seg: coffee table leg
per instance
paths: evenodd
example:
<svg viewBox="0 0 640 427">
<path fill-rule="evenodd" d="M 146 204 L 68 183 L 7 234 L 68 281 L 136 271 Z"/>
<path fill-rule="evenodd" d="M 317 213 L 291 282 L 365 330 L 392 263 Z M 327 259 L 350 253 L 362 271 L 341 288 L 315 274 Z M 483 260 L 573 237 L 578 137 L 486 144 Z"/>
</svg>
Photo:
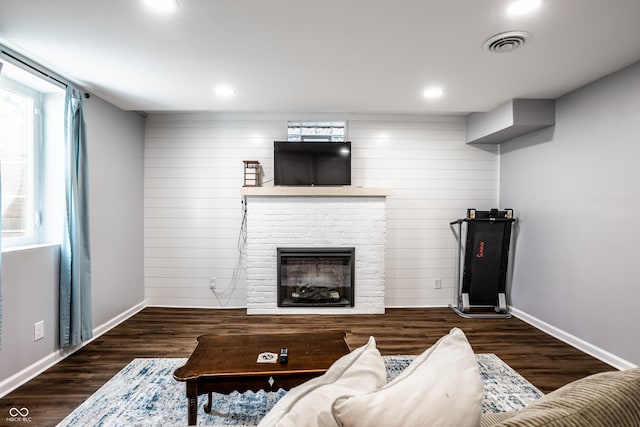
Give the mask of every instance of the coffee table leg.
<svg viewBox="0 0 640 427">
<path fill-rule="evenodd" d="M 188 401 L 188 425 L 197 425 L 197 400 L 198 402 L 197 393 L 197 383 L 194 381 L 187 381 L 186 388 L 187 395 Z"/>
<path fill-rule="evenodd" d="M 208 392 L 208 400 L 207 404 L 205 404 L 204 408 L 203 408 L 206 413 L 210 413 L 212 409 L 212 392 Z"/>
</svg>

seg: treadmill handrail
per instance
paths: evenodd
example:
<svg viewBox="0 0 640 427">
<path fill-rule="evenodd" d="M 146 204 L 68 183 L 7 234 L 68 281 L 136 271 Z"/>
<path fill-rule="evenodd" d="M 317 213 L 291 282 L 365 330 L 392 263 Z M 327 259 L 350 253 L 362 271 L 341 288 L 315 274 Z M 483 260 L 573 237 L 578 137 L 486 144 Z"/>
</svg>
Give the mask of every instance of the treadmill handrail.
<svg viewBox="0 0 640 427">
<path fill-rule="evenodd" d="M 479 222 L 514 222 L 517 220 L 514 218 L 462 218 L 455 221 L 450 222 L 450 225 L 459 224 L 466 222 L 476 221 Z"/>
</svg>

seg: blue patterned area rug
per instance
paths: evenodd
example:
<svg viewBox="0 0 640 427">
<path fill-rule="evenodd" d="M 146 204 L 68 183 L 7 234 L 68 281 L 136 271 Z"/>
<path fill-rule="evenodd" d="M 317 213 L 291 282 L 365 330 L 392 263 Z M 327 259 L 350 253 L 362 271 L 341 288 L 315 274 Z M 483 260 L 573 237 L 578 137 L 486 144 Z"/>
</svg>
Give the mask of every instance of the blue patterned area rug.
<svg viewBox="0 0 640 427">
<path fill-rule="evenodd" d="M 177 358 L 152 358 L 148 359 L 135 359 L 61 422 L 57 427 L 94 426 L 187 426 L 187 400 L 185 394 L 185 383 L 175 381 L 172 375 L 174 370 L 183 365 L 187 359 Z M 477 356 L 484 387 L 483 412 L 501 412 L 519 409 L 542 396 L 541 392 L 496 356 L 492 354 L 478 354 Z M 280 390 L 276 392 L 235 392 L 229 395 L 213 394 L 213 411 L 208 415 L 203 408 L 207 396 L 201 396 L 198 401 L 198 425 L 256 425 L 265 414 L 287 392 Z M 413 360 L 414 356 L 384 356 L 389 380 L 394 378 Z"/>
</svg>

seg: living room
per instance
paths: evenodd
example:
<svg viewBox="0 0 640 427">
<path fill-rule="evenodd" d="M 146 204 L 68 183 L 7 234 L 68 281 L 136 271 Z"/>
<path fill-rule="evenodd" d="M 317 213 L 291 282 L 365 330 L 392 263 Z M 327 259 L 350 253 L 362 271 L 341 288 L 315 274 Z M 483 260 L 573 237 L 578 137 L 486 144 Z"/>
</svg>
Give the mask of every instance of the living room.
<svg viewBox="0 0 640 427">
<path fill-rule="evenodd" d="M 634 303 L 640 297 L 634 268 L 637 250 L 632 220 L 639 206 L 635 184 L 640 178 L 634 163 L 640 154 L 636 139 L 640 114 L 640 65 L 635 58 L 555 98 L 555 126 L 495 144 L 477 145 L 465 144 L 466 113 L 302 112 L 183 111 L 149 111 L 145 114 L 115 105 L 95 91 L 84 103 L 89 145 L 92 276 L 92 321 L 96 337 L 148 306 L 226 308 L 246 308 L 246 272 L 238 268 L 240 255 L 237 249 L 245 207 L 241 196 L 243 160 L 260 160 L 266 180 L 273 178 L 273 141 L 287 139 L 287 121 L 346 121 L 348 139 L 353 143 L 353 186 L 386 189 L 385 304 L 387 308 L 448 306 L 455 298 L 455 240 L 448 223 L 464 215 L 467 209 L 513 208 L 518 219 L 514 232 L 509 306 L 515 316 L 620 369 L 640 365 L 640 346 L 634 338 L 639 317 Z M 58 346 L 57 294 L 59 249 L 53 244 L 18 250 L 2 250 L 2 334 L 0 344 L 0 394 L 5 394 L 69 354 Z M 12 47 L 21 40 L 12 38 L 9 9 L 3 12 L 0 43 Z M 34 324 L 44 320 L 44 339 L 33 341 Z M 434 288 L 434 279 L 441 279 L 441 289 Z"/>
</svg>

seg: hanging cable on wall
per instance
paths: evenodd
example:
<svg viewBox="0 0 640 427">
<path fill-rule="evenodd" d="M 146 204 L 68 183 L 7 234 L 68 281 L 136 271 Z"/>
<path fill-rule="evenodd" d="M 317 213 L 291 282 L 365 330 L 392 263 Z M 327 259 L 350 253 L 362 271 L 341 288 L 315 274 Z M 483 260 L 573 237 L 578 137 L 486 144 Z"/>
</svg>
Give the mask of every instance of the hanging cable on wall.
<svg viewBox="0 0 640 427">
<path fill-rule="evenodd" d="M 232 276 L 227 287 L 222 290 L 218 290 L 215 286 L 211 286 L 211 290 L 216 299 L 221 307 L 226 307 L 228 304 L 240 281 L 243 272 L 246 272 L 246 267 L 245 263 L 246 255 L 247 229 L 246 231 L 247 221 L 247 210 L 246 197 L 243 197 L 242 202 L 241 224 L 238 235 L 237 244 L 238 257 L 234 269 Z"/>
</svg>

